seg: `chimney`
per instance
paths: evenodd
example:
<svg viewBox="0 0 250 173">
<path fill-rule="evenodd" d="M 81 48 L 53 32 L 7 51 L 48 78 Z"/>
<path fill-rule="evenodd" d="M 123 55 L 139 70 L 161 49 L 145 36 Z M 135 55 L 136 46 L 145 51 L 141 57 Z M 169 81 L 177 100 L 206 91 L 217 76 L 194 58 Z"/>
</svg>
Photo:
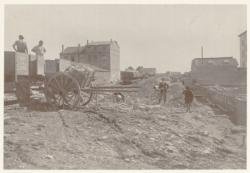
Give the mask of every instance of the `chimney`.
<svg viewBox="0 0 250 173">
<path fill-rule="evenodd" d="M 62 43 L 62 54 L 64 51 L 64 45 Z"/>
<path fill-rule="evenodd" d="M 201 53 L 202 63 L 203 65 L 203 45 L 201 48 Z"/>
<path fill-rule="evenodd" d="M 89 42 L 89 41 L 88 39 L 87 42 L 87 46 Z"/>
<path fill-rule="evenodd" d="M 112 42 L 112 38 L 111 37 L 110 42 Z"/>
</svg>

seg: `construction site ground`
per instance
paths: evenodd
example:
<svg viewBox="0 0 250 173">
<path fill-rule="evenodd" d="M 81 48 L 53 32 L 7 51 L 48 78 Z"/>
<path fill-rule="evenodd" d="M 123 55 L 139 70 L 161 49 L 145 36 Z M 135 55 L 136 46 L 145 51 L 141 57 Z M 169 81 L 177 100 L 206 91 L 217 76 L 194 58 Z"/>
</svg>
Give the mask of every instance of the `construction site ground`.
<svg viewBox="0 0 250 173">
<path fill-rule="evenodd" d="M 201 103 L 195 99 L 190 112 L 186 114 L 182 92 L 184 88 L 180 82 L 170 83 L 166 104 L 157 105 L 157 98 L 154 94 L 153 85 L 159 81 L 160 76 L 146 79 L 137 82 L 136 84 L 142 88 L 135 94 L 126 94 L 126 100 L 122 103 L 114 102 L 113 95 L 98 95 L 97 102 L 93 99 L 90 104 L 84 107 L 73 110 L 57 110 L 47 105 L 45 101 L 35 101 L 27 107 L 22 107 L 18 104 L 6 105 L 4 109 L 4 168 L 7 169 L 246 169 L 246 145 L 244 141 L 246 134 L 245 127 L 237 126 L 232 123 L 228 117 L 205 102 Z"/>
</svg>

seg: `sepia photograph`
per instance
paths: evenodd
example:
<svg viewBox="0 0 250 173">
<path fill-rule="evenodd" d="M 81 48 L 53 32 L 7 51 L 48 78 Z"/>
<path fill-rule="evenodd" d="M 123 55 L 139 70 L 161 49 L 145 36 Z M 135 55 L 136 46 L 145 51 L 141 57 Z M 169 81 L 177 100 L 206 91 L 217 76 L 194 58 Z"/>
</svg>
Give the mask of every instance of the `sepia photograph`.
<svg viewBox="0 0 250 173">
<path fill-rule="evenodd" d="M 247 4 L 102 4 L 3 4 L 4 13 L 3 22 L 4 35 L 3 39 L 3 87 L 4 112 L 3 119 L 3 170 L 10 170 L 247 170 Z"/>
</svg>

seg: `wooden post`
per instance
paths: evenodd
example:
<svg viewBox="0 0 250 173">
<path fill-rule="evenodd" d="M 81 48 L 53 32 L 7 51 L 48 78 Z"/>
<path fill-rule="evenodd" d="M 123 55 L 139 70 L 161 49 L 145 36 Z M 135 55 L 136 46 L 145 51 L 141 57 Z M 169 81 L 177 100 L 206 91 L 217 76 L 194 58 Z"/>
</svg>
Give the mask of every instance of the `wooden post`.
<svg viewBox="0 0 250 173">
<path fill-rule="evenodd" d="M 80 56 L 80 44 L 78 44 L 77 56 L 78 58 L 77 62 L 79 62 Z"/>
<path fill-rule="evenodd" d="M 64 51 L 64 45 L 62 43 L 62 54 Z"/>
<path fill-rule="evenodd" d="M 202 63 L 203 65 L 203 45 L 201 48 L 201 53 Z"/>
</svg>

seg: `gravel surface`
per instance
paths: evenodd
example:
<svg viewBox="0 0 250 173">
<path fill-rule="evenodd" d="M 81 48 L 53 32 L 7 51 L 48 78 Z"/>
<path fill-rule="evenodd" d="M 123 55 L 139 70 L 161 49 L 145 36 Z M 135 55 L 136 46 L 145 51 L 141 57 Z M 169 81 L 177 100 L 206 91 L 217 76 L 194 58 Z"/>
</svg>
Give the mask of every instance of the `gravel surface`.
<svg viewBox="0 0 250 173">
<path fill-rule="evenodd" d="M 175 83 L 171 85 L 168 95 L 168 103 L 164 105 L 153 104 L 150 96 L 153 92 L 151 86 L 156 82 L 157 78 L 150 78 L 137 84 L 143 87 L 137 95 L 126 95 L 126 99 L 125 103 L 114 103 L 111 96 L 99 96 L 97 106 L 94 100 L 87 107 L 76 110 L 54 110 L 44 103 L 37 102 L 29 107 L 20 107 L 18 104 L 5 106 L 4 113 L 4 168 L 7 169 L 246 169 L 246 147 L 242 139 L 246 136 L 244 127 L 237 127 L 230 121 L 226 115 L 221 115 L 215 114 L 209 106 L 195 101 L 193 105 L 191 113 L 186 113 L 183 105 L 182 90 L 183 88 L 180 83 Z"/>
</svg>

